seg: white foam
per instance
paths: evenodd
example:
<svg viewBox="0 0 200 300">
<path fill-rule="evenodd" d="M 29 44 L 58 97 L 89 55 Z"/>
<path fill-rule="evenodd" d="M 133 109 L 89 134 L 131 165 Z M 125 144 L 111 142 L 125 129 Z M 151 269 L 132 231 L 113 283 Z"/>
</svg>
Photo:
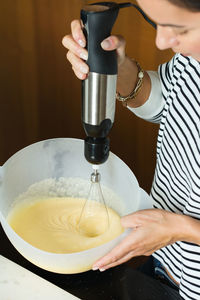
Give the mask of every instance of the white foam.
<svg viewBox="0 0 200 300">
<path fill-rule="evenodd" d="M 87 198 L 88 196 L 91 183 L 90 180 L 86 180 L 81 178 L 70 178 L 72 177 L 67 178 L 61 177 L 57 179 L 53 178 L 49 178 L 31 185 L 24 193 L 19 195 L 13 204 L 14 206 L 20 202 L 29 201 L 34 201 L 34 199 L 52 197 L 62 197 Z M 101 185 L 103 195 L 106 205 L 117 211 L 120 215 L 124 215 L 124 207 L 123 202 L 115 192 L 109 188 L 103 185 Z"/>
</svg>

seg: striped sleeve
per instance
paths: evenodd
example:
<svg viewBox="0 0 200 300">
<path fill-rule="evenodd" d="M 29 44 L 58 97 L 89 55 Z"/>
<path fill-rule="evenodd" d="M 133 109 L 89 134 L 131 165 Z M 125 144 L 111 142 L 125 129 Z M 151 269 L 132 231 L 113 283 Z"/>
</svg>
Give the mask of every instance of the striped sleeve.
<svg viewBox="0 0 200 300">
<path fill-rule="evenodd" d="M 177 53 L 170 62 L 160 66 L 159 72 L 163 99 L 165 103 L 160 124 L 157 143 L 157 157 L 156 168 L 151 193 L 154 203 L 154 207 L 189 216 L 200 221 L 200 63 L 191 57 L 185 57 Z M 179 241 L 155 252 L 154 256 L 161 261 L 161 262 L 171 275 L 179 284 L 179 292 L 183 299 L 200 300 L 200 245 L 189 243 L 185 241 Z"/>
</svg>

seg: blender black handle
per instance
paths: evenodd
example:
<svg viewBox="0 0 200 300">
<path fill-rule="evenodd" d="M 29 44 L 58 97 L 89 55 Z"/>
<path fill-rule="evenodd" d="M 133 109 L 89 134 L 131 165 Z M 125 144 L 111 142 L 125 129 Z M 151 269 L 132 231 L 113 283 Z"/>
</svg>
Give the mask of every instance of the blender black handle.
<svg viewBox="0 0 200 300">
<path fill-rule="evenodd" d="M 99 2 L 87 6 L 81 10 L 81 19 L 84 26 L 83 31 L 85 35 L 87 44 L 86 49 L 87 47 L 88 53 L 88 58 L 87 63 L 91 72 L 102 74 L 117 74 L 117 58 L 116 51 L 107 51 L 103 50 L 101 46 L 101 42 L 106 38 L 110 36 L 112 28 L 118 15 L 119 9 L 120 8 L 118 4 L 113 2 Z"/>
</svg>

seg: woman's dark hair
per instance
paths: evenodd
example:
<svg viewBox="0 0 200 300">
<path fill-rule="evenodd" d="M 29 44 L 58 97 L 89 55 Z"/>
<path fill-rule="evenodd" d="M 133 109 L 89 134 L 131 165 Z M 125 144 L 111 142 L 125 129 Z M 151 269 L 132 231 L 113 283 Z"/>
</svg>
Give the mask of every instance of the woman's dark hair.
<svg viewBox="0 0 200 300">
<path fill-rule="evenodd" d="M 200 0 L 169 0 L 167 1 L 177 6 L 188 9 L 189 10 L 194 12 L 198 12 L 199 11 L 200 13 Z"/>
</svg>

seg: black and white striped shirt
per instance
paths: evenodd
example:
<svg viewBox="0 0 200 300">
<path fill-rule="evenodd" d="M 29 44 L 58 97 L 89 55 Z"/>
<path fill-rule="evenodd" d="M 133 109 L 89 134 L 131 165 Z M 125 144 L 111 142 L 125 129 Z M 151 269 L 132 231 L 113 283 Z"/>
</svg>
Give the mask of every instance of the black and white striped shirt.
<svg viewBox="0 0 200 300">
<path fill-rule="evenodd" d="M 156 83 L 155 74 L 150 74 L 153 90 L 149 99 L 143 107 L 136 109 L 131 109 L 138 115 L 150 121 L 160 123 L 157 145 L 157 160 L 155 174 L 151 192 L 155 208 L 159 208 L 200 219 L 200 62 L 197 61 L 190 57 L 185 57 L 180 54 L 176 54 L 171 61 L 160 66 L 158 72 L 161 84 L 162 100 L 160 97 L 158 83 Z M 180 285 L 179 293 L 185 299 L 192 299 L 196 300 L 200 299 L 200 246 L 184 241 L 180 241 L 156 251 L 154 255 L 166 268 Z M 153 102 L 154 112 L 150 107 Z"/>
</svg>

